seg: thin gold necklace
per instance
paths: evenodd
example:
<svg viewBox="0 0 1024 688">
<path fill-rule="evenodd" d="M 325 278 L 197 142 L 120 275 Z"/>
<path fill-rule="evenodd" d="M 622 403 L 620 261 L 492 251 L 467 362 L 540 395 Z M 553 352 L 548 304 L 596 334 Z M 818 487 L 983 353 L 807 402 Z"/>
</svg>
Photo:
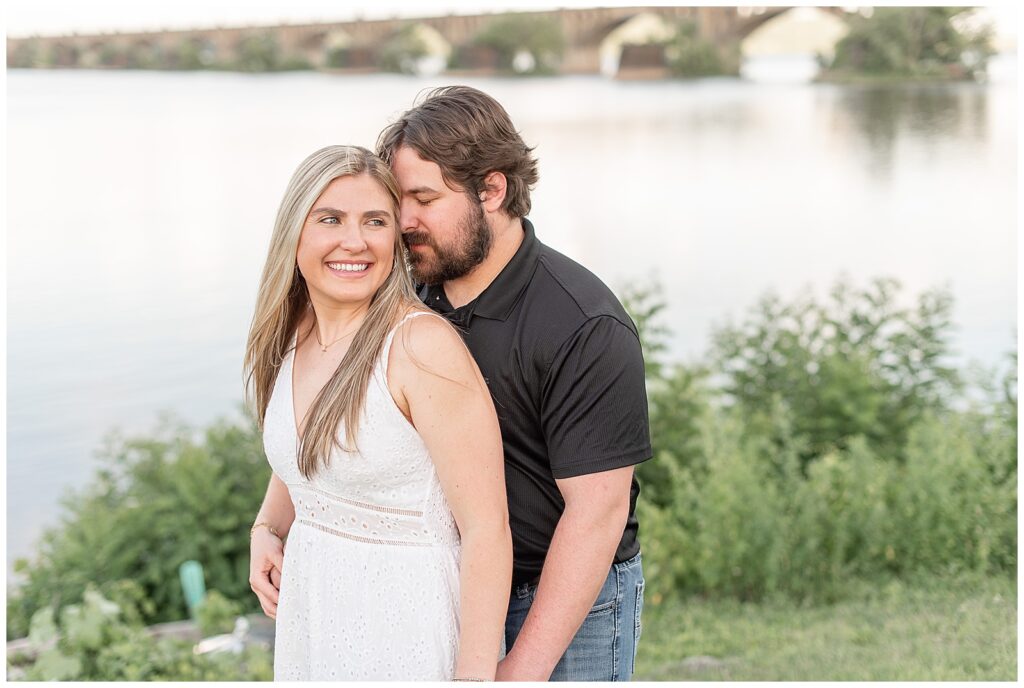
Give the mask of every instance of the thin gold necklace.
<svg viewBox="0 0 1024 688">
<path fill-rule="evenodd" d="M 343 335 L 332 342 L 326 345 L 323 344 L 320 339 L 318 329 L 314 326 L 314 330 L 318 344 L 320 347 L 322 352 L 326 352 L 328 348 L 339 342 L 343 339 L 348 337 L 358 331 L 358 326 L 351 331 Z"/>
</svg>

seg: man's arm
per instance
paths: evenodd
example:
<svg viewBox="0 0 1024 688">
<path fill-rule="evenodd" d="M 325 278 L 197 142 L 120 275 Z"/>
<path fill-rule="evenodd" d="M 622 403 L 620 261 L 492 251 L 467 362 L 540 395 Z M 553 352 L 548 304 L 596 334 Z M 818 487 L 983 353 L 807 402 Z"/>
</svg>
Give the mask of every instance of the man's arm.
<svg viewBox="0 0 1024 688">
<path fill-rule="evenodd" d="M 546 555 L 536 595 L 517 640 L 499 669 L 498 678 L 518 680 L 547 680 L 592 607 L 609 572 L 628 520 L 633 466 L 651 457 L 643 360 L 639 339 L 634 330 L 616 318 L 604 316 L 588 320 L 564 343 L 548 369 L 540 411 L 553 476 L 565 504 Z"/>
<path fill-rule="evenodd" d="M 251 588 L 257 596 L 265 614 L 271 618 L 276 618 L 280 573 L 283 569 L 283 542 L 295 518 L 294 508 L 287 487 L 276 474 L 272 474 L 263 503 L 253 524 L 266 523 L 277 531 L 277 536 L 266 527 L 256 528 L 252 533 L 250 547 L 250 571 L 249 580 Z M 272 575 L 272 569 L 277 569 L 277 575 Z"/>
<path fill-rule="evenodd" d="M 497 680 L 546 681 L 578 630 L 597 597 L 610 569 L 628 517 L 633 466 L 555 481 L 567 504 L 555 531 L 544 565 L 536 596 L 514 646 L 499 666 Z"/>
</svg>

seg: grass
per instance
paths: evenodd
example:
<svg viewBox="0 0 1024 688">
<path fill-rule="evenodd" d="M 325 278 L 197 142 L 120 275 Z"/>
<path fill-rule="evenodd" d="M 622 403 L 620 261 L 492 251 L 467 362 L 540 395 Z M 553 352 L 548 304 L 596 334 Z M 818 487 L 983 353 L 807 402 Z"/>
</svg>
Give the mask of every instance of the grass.
<svg viewBox="0 0 1024 688">
<path fill-rule="evenodd" d="M 698 599 L 669 603 L 646 612 L 634 680 L 665 680 L 796 681 L 809 680 L 908 681 L 968 680 L 1013 681 L 1017 676 L 1017 597 L 1015 580 L 993 578 L 976 580 L 936 581 L 912 584 L 896 581 L 869 586 L 861 583 L 844 601 L 829 605 L 804 606 L 783 600 L 758 603 Z"/>
</svg>

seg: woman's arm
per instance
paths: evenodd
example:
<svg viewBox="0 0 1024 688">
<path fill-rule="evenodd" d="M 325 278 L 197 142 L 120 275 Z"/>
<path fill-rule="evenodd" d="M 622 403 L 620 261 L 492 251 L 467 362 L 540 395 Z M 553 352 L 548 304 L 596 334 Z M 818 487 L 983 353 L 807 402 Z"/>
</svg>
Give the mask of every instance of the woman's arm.
<svg viewBox="0 0 1024 688">
<path fill-rule="evenodd" d="M 460 636 L 456 678 L 494 679 L 499 654 L 511 585 L 512 552 L 505 487 L 503 452 L 498 422 L 489 391 L 473 359 L 453 327 L 435 317 L 424 316 L 413 319 L 396 334 L 389 363 L 390 385 L 399 406 L 408 416 L 426 444 L 460 532 L 462 547 L 460 582 Z"/>
<path fill-rule="evenodd" d="M 283 540 L 289 531 L 295 516 L 294 509 L 287 487 L 276 474 L 272 474 L 263 503 L 254 521 L 254 528 L 251 534 L 250 551 L 250 586 L 258 598 L 265 614 L 271 618 L 276 618 L 280 573 L 283 569 Z M 273 569 L 277 569 L 277 575 L 272 574 Z"/>
</svg>

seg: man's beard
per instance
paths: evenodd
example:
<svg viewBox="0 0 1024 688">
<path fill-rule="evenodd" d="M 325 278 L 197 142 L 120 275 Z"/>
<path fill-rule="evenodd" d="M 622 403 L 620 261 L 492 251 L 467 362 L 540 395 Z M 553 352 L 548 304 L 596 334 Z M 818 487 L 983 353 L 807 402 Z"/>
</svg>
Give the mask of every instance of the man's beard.
<svg viewBox="0 0 1024 688">
<path fill-rule="evenodd" d="M 426 232 L 409 232 L 403 235 L 404 245 L 428 245 L 432 250 L 432 255 L 410 250 L 409 255 L 413 276 L 418 283 L 433 285 L 456 279 L 465 275 L 482 262 L 488 255 L 492 239 L 491 231 L 486 221 L 482 208 L 474 201 L 463 217 L 459 220 L 452 245 L 442 247 Z"/>
</svg>

